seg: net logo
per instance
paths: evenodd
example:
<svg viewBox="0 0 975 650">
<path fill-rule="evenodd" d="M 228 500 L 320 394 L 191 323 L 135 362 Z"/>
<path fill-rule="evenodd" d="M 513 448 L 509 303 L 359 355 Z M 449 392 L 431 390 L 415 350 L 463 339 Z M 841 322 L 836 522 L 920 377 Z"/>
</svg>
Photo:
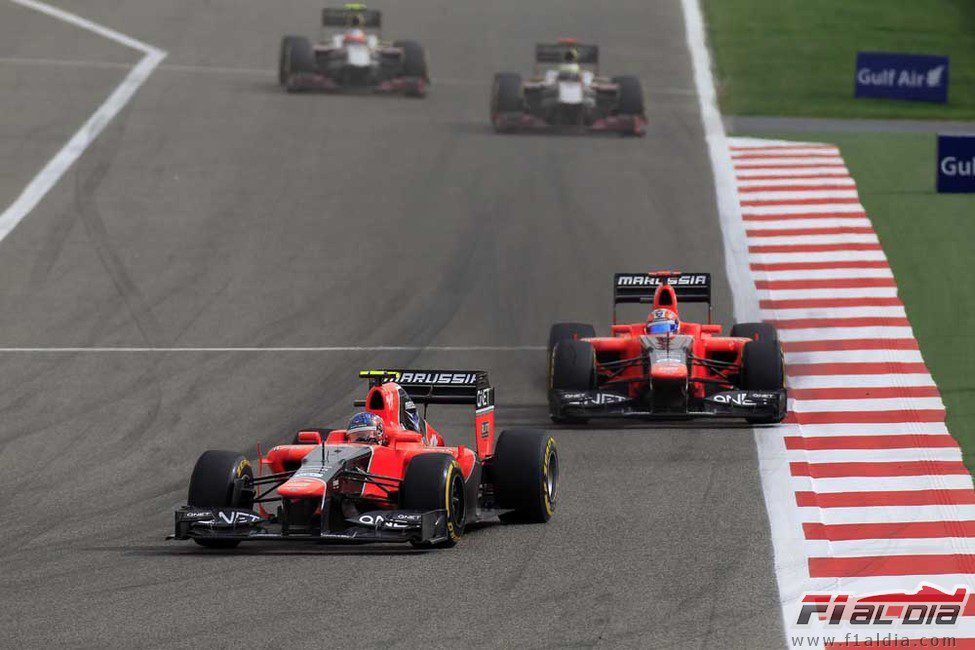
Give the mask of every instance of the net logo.
<svg viewBox="0 0 975 650">
<path fill-rule="evenodd" d="M 956 586 L 952 592 L 931 584 L 921 583 L 913 593 L 882 593 L 864 596 L 853 596 L 849 594 L 827 593 L 811 593 L 803 596 L 796 621 L 797 626 L 806 626 L 816 623 L 826 626 L 848 625 L 853 626 L 901 626 L 924 625 L 951 626 L 957 623 L 973 593 L 969 586 Z"/>
</svg>

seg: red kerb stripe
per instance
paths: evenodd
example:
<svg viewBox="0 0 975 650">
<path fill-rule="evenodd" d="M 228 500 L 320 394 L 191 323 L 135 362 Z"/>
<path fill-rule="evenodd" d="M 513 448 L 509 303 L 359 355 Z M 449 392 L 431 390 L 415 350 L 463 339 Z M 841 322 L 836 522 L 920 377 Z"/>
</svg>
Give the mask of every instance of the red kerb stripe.
<svg viewBox="0 0 975 650">
<path fill-rule="evenodd" d="M 750 263 L 751 270 L 760 271 L 808 270 L 831 269 L 853 269 L 876 268 L 890 268 L 887 260 L 839 260 L 835 261 L 795 262 L 765 263 Z"/>
<path fill-rule="evenodd" d="M 930 372 L 925 364 L 921 362 L 853 362 L 849 363 L 824 363 L 802 364 L 786 364 L 786 374 L 790 376 L 846 375 L 872 374 L 921 374 Z"/>
<path fill-rule="evenodd" d="M 899 435 L 862 435 L 840 436 L 786 436 L 784 440 L 787 449 L 812 451 L 825 450 L 869 450 L 892 449 L 929 448 L 958 448 L 958 443 L 951 435 L 943 434 L 920 435 L 903 434 Z"/>
<path fill-rule="evenodd" d="M 821 205 L 835 205 L 858 204 L 860 198 L 855 197 L 851 198 L 802 198 L 788 199 L 784 198 L 770 199 L 758 199 L 740 200 L 740 205 L 743 207 L 749 206 L 754 207 L 764 206 Z"/>
<path fill-rule="evenodd" d="M 882 287 L 897 287 L 894 278 L 828 278 L 823 279 L 767 280 L 759 280 L 755 282 L 757 288 L 761 289 L 776 290 L 832 288 L 859 288 Z"/>
<path fill-rule="evenodd" d="M 781 346 L 784 352 L 844 351 L 849 350 L 919 350 L 918 341 L 914 338 L 888 339 L 868 338 L 870 339 L 839 339 L 792 341 L 782 341 Z"/>
<path fill-rule="evenodd" d="M 743 220 L 747 222 L 763 222 L 816 219 L 861 219 L 866 217 L 866 213 L 862 211 L 809 212 L 807 213 L 771 213 L 755 214 L 744 211 L 743 216 Z"/>
<path fill-rule="evenodd" d="M 819 493 L 811 491 L 796 491 L 796 502 L 799 507 L 839 508 L 858 507 L 918 506 L 933 505 L 975 505 L 975 489 L 933 489 L 923 490 L 871 491 Z"/>
<path fill-rule="evenodd" d="M 916 522 L 898 522 L 847 524 L 828 524 L 807 522 L 802 524 L 805 538 L 811 540 L 844 541 L 874 539 L 913 539 L 922 538 L 975 537 L 975 521 L 920 521 Z"/>
<path fill-rule="evenodd" d="M 855 297 L 853 298 L 835 298 L 764 300 L 760 300 L 760 307 L 764 309 L 791 309 L 814 308 L 858 307 L 879 306 L 903 306 L 902 302 L 896 297 Z"/>
<path fill-rule="evenodd" d="M 763 245 L 749 246 L 747 250 L 751 253 L 794 253 L 817 252 L 848 251 L 861 251 L 882 250 L 880 243 L 865 243 L 856 242 L 852 243 L 816 244 L 795 244 Z"/>
<path fill-rule="evenodd" d="M 945 475 L 967 475 L 968 471 L 963 462 L 959 461 L 912 461 L 812 463 L 802 461 L 789 463 L 791 475 L 798 477 L 802 476 L 820 479 L 850 477 L 891 477 Z"/>
<path fill-rule="evenodd" d="M 815 578 L 826 577 L 853 577 L 909 575 L 964 574 L 975 573 L 975 554 L 926 554 L 920 555 L 809 558 L 809 576 Z"/>
<path fill-rule="evenodd" d="M 819 235 L 862 234 L 875 234 L 874 229 L 870 226 L 839 226 L 841 227 L 817 228 L 755 229 L 746 230 L 746 235 L 751 238 L 774 237 L 790 236 Z"/>
<path fill-rule="evenodd" d="M 945 418 L 945 409 L 905 409 L 901 410 L 877 411 L 834 411 L 812 412 L 789 412 L 783 422 L 804 425 L 821 424 L 893 424 L 919 422 L 943 422 Z"/>
<path fill-rule="evenodd" d="M 792 329 L 845 328 L 884 326 L 909 326 L 911 322 L 905 317 L 851 317 L 847 318 L 837 318 L 833 319 L 819 318 L 791 319 L 767 320 L 781 330 Z"/>
</svg>

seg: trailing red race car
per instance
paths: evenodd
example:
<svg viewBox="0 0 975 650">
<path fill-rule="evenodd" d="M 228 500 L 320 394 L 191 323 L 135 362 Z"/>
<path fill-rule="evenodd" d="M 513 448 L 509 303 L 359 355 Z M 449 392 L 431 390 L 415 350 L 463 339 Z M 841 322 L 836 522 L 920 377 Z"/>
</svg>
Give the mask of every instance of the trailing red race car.
<svg viewBox="0 0 975 650">
<path fill-rule="evenodd" d="M 412 40 L 383 41 L 381 31 L 382 21 L 381 12 L 369 9 L 362 3 L 349 3 L 340 8 L 326 8 L 322 10 L 322 34 L 318 43 L 314 44 L 305 36 L 289 35 L 282 38 L 278 61 L 279 83 L 288 92 L 314 91 L 333 92 L 366 91 L 370 92 L 399 93 L 414 97 L 425 97 L 429 83 L 426 55 L 423 46 Z M 331 34 L 326 33 L 330 29 L 339 30 Z"/>
<path fill-rule="evenodd" d="M 496 132 L 507 133 L 525 130 L 572 129 L 594 131 L 617 132 L 623 135 L 644 136 L 646 120 L 642 87 L 638 78 L 630 75 L 607 77 L 599 74 L 599 50 L 597 45 L 579 43 L 574 39 L 561 39 L 556 43 L 541 43 L 536 45 L 533 75 L 525 81 L 520 73 L 502 72 L 495 75 L 490 102 L 490 117 Z"/>
<path fill-rule="evenodd" d="M 551 328 L 548 346 L 550 367 L 549 392 L 550 415 L 555 422 L 583 422 L 593 417 L 625 417 L 675 419 L 698 417 L 740 417 L 752 423 L 779 423 L 785 416 L 787 403 L 781 349 L 775 328 L 768 323 L 743 323 L 734 325 L 725 337 L 721 325 L 711 323 L 711 274 L 663 271 L 650 273 L 617 273 L 614 278 L 613 326 L 610 336 L 598 337 L 592 325 L 579 323 L 558 323 Z M 616 305 L 623 303 L 653 304 L 648 320 L 629 324 L 616 324 Z M 680 320 L 678 301 L 708 304 L 708 324 L 700 324 Z"/>
<path fill-rule="evenodd" d="M 558 488 L 558 457 L 555 439 L 539 430 L 504 430 L 495 439 L 494 392 L 484 371 L 426 370 L 384 370 L 359 373 L 369 380 L 369 391 L 346 430 L 300 430 L 293 444 L 279 445 L 260 458 L 257 477 L 247 458 L 233 451 L 206 451 L 197 462 L 190 481 L 188 503 L 175 512 L 175 532 L 169 539 L 191 539 L 208 548 L 231 548 L 243 541 L 305 541 L 331 543 L 409 542 L 418 547 L 450 547 L 460 539 L 467 524 L 497 517 L 504 522 L 547 522 L 555 510 Z M 474 448 L 445 446 L 442 436 L 424 419 L 429 403 L 474 406 Z M 265 506 L 276 503 L 273 513 Z M 421 417 L 417 404 L 425 406 Z"/>
</svg>

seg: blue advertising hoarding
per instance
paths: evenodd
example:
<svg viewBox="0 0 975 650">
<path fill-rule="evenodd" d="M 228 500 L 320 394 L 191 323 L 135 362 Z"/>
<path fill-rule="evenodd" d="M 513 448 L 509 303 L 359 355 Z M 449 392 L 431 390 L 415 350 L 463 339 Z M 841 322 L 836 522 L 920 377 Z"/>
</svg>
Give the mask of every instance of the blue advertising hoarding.
<svg viewBox="0 0 975 650">
<path fill-rule="evenodd" d="M 855 83 L 855 96 L 946 103 L 948 96 L 949 68 L 949 58 L 945 56 L 906 54 L 878 52 L 859 52 L 857 56 Z"/>
<path fill-rule="evenodd" d="M 975 135 L 938 135 L 938 156 L 937 189 L 939 193 L 975 193 Z"/>
</svg>

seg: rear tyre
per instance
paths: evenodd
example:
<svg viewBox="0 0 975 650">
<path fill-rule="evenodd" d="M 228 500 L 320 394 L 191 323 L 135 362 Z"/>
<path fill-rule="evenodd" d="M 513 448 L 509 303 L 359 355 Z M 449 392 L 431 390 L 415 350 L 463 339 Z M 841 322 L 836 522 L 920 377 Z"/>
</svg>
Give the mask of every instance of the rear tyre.
<svg viewBox="0 0 975 650">
<path fill-rule="evenodd" d="M 490 117 L 497 131 L 501 132 L 506 131 L 499 124 L 496 118 L 500 113 L 523 113 L 525 104 L 521 74 L 516 73 L 502 72 L 495 74 L 492 90 L 490 109 Z"/>
<path fill-rule="evenodd" d="M 784 371 L 781 345 L 777 338 L 777 333 L 772 325 L 762 323 L 735 324 L 730 335 L 746 337 L 752 339 L 744 346 L 742 357 L 741 385 L 744 390 L 779 390 L 784 388 Z M 771 418 L 747 418 L 748 422 L 755 424 L 769 424 L 782 421 L 778 416 Z"/>
<path fill-rule="evenodd" d="M 555 439 L 547 432 L 535 430 L 505 430 L 499 435 L 492 464 L 493 479 L 499 506 L 513 511 L 500 516 L 502 523 L 546 523 L 555 511 L 558 494 L 559 464 Z"/>
<path fill-rule="evenodd" d="M 400 508 L 420 511 L 447 510 L 447 539 L 436 544 L 416 542 L 412 544 L 419 548 L 442 548 L 453 547 L 463 535 L 466 518 L 466 509 L 464 480 L 460 467 L 455 459 L 450 455 L 441 453 L 424 453 L 413 457 L 407 468 L 405 476 L 400 488 Z"/>
<path fill-rule="evenodd" d="M 253 472 L 249 461 L 238 452 L 211 450 L 203 453 L 198 460 L 191 476 L 187 501 L 189 506 L 209 508 L 252 508 L 254 499 Z M 195 542 L 202 546 L 210 548 L 233 548 L 239 544 L 239 540 L 200 539 L 194 537 Z"/>
<path fill-rule="evenodd" d="M 555 346 L 559 342 L 566 339 L 587 338 L 594 337 L 596 333 L 594 328 L 591 324 L 571 322 L 557 323 L 551 326 L 548 341 L 548 353 L 550 360 Z"/>
<path fill-rule="evenodd" d="M 552 353 L 550 367 L 549 388 L 553 389 L 585 391 L 594 389 L 596 384 L 595 352 L 591 343 L 575 339 L 564 339 L 556 344 Z M 551 419 L 557 423 L 586 423 L 588 418 L 568 417 L 555 411 L 553 402 L 553 408 L 550 412 Z"/>
</svg>

